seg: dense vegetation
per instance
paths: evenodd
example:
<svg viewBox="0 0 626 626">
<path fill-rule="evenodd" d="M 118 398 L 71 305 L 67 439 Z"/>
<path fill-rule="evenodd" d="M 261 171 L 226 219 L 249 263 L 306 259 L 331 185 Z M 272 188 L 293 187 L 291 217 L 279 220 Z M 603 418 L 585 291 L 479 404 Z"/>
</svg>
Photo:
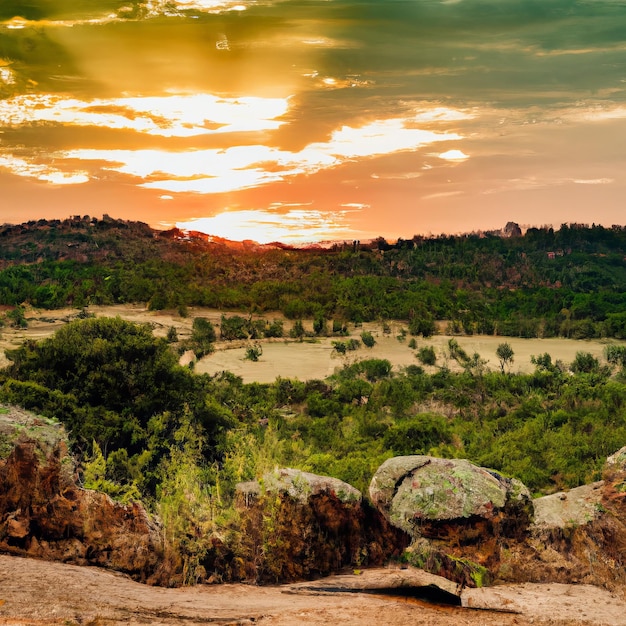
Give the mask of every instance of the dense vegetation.
<svg viewBox="0 0 626 626">
<path fill-rule="evenodd" d="M 248 384 L 228 373 L 210 377 L 179 366 L 175 348 L 208 354 L 218 337 L 218 329 L 204 318 L 194 318 L 191 336 L 180 342 L 173 327 L 164 339 L 155 339 L 151 327 L 112 319 L 91 319 L 86 311 L 48 340 L 27 343 L 8 354 L 12 364 L 0 374 L 0 401 L 17 404 L 65 423 L 86 484 L 122 500 L 140 498 L 161 515 L 170 538 L 187 558 L 190 572 L 210 549 L 208 537 L 217 530 L 236 546 L 237 527 L 232 503 L 236 482 L 254 478 L 275 466 L 289 466 L 338 477 L 365 491 L 375 469 L 389 456 L 419 453 L 465 458 L 523 480 L 534 493 L 547 493 L 597 479 L 603 460 L 626 442 L 626 350 L 609 344 L 603 363 L 582 350 L 571 364 L 554 363 L 549 354 L 535 354 L 533 374 L 509 374 L 514 352 L 505 340 L 498 348 L 499 372 L 487 372 L 480 354 L 467 355 L 453 338 L 448 342 L 445 362 L 416 336 L 437 332 L 437 321 L 446 320 L 450 334 L 494 333 L 505 336 L 626 337 L 626 228 L 573 225 L 528 230 L 524 236 L 475 235 L 402 240 L 392 245 L 381 239 L 365 246 L 355 242 L 326 249 L 290 250 L 283 247 L 232 246 L 176 231 L 160 233 L 143 224 L 85 218 L 0 227 L 0 303 L 11 307 L 5 321 L 19 328 L 28 323 L 23 305 L 47 308 L 146 301 L 152 309 L 176 308 L 183 317 L 191 304 L 239 311 L 221 317 L 219 339 L 249 339 L 246 357 L 254 362 L 262 353 L 261 339 L 287 334 L 282 322 L 257 319 L 256 313 L 280 311 L 293 321 L 288 335 L 300 339 L 307 333 L 301 319 L 312 319 L 313 335 L 334 335 L 333 348 L 339 354 L 376 343 L 373 334 L 357 329 L 360 340 L 349 334 L 363 321 L 380 320 L 384 333 L 389 319 L 403 320 L 412 336 L 408 346 L 416 351 L 417 363 L 397 373 L 385 359 L 367 359 L 345 367 L 327 380 L 277 380 L 271 384 Z"/>
<path fill-rule="evenodd" d="M 25 303 L 44 308 L 135 302 L 147 302 L 152 309 L 177 308 L 184 314 L 187 306 L 194 305 L 251 312 L 280 311 L 291 319 L 342 320 L 356 322 L 391 319 L 406 320 L 413 335 L 433 333 L 435 320 L 448 320 L 450 332 L 536 337 L 562 336 L 581 339 L 606 336 L 626 339 L 626 228 L 562 224 L 561 229 L 531 228 L 522 236 L 503 237 L 495 234 L 403 239 L 392 245 L 382 239 L 366 244 L 355 242 L 326 249 L 293 250 L 282 247 L 243 246 L 235 247 L 178 231 L 158 232 L 143 224 L 85 218 L 63 221 L 43 221 L 0 228 L 0 304 L 17 306 Z"/>
<path fill-rule="evenodd" d="M 346 366 L 329 379 L 305 381 L 278 379 L 272 384 L 246 384 L 229 373 L 208 377 L 179 366 L 168 340 L 154 338 L 149 325 L 136 325 L 117 318 L 93 318 L 71 322 L 50 339 L 28 343 L 9 353 L 12 365 L 0 374 L 0 401 L 14 403 L 62 421 L 68 429 L 75 451 L 82 460 L 84 483 L 122 500 L 140 497 L 160 514 L 173 541 L 193 566 L 208 552 L 211 532 L 230 528 L 231 541 L 238 542 L 232 502 L 236 483 L 256 477 L 275 466 L 289 466 L 340 478 L 365 491 L 378 465 L 390 456 L 418 453 L 465 458 L 521 479 L 536 493 L 550 492 L 597 479 L 603 460 L 626 442 L 626 349 L 613 343 L 603 363 L 581 350 L 569 369 L 546 354 L 535 355 L 533 374 L 509 374 L 506 367 L 515 356 L 506 342 L 500 345 L 500 372 L 487 372 L 479 355 L 467 355 L 453 338 L 448 342 L 446 363 L 441 364 L 426 350 L 421 358 L 430 364 L 428 373 L 417 364 L 395 373 L 387 360 L 369 359 Z M 460 371 L 451 371 L 446 364 L 457 362 Z"/>
</svg>

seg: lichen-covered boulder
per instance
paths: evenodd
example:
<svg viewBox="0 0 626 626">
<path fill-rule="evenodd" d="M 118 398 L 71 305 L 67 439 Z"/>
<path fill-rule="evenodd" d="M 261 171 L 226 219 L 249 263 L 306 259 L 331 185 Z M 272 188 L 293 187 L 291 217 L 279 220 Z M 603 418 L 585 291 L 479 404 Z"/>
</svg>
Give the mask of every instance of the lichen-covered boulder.
<svg viewBox="0 0 626 626">
<path fill-rule="evenodd" d="M 614 454 L 608 457 L 603 468 L 602 476 L 605 484 L 604 495 L 605 499 L 626 504 L 626 447 L 623 447 Z"/>
<path fill-rule="evenodd" d="M 403 556 L 408 563 L 449 579 L 462 586 L 481 586 L 494 579 L 500 567 L 504 547 L 524 536 L 532 520 L 533 509 L 529 491 L 520 481 L 500 476 L 497 472 L 476 466 L 466 460 L 444 459 L 419 455 L 390 458 L 378 469 L 370 484 L 370 496 L 373 503 L 391 524 L 409 534 L 413 540 Z"/>
<path fill-rule="evenodd" d="M 350 504 L 360 503 L 362 499 L 361 492 L 347 483 L 335 478 L 318 475 L 291 468 L 281 468 L 265 474 L 259 482 L 253 481 L 237 485 L 237 491 L 242 494 L 257 496 L 262 492 L 276 492 L 286 494 L 302 503 L 306 503 L 310 497 L 324 493 L 333 494 L 341 503 Z"/>
<path fill-rule="evenodd" d="M 378 470 L 370 483 L 370 496 L 372 501 L 392 524 L 416 537 L 445 537 L 453 524 L 456 535 L 462 527 L 467 527 L 469 534 L 478 522 L 486 523 L 489 528 L 497 526 L 498 535 L 511 535 L 528 526 L 532 518 L 532 501 L 528 490 L 519 480 L 503 477 L 494 471 L 479 467 L 466 460 L 458 459 L 444 459 L 419 455 L 390 458 Z"/>
</svg>

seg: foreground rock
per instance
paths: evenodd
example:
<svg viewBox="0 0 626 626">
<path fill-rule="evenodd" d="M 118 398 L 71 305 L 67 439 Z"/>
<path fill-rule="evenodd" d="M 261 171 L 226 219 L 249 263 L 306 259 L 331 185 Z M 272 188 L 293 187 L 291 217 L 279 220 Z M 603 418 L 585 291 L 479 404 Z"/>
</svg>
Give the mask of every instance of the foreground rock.
<svg viewBox="0 0 626 626">
<path fill-rule="evenodd" d="M 405 555 L 410 563 L 451 579 L 463 585 L 481 586 L 489 582 L 499 569 L 503 548 L 507 541 L 522 538 L 530 525 L 533 514 L 531 497 L 526 487 L 520 481 L 503 477 L 496 472 L 475 466 L 466 460 L 446 459 L 415 455 L 389 459 L 375 473 L 370 486 L 370 497 L 390 523 L 410 534 L 414 541 Z"/>
<path fill-rule="evenodd" d="M 514 536 L 527 527 L 532 519 L 532 505 L 529 491 L 519 480 L 503 477 L 494 471 L 479 467 L 464 459 L 445 459 L 419 455 L 390 458 L 378 469 L 371 482 L 369 496 L 390 522 L 417 538 L 424 537 L 441 538 L 452 532 L 456 536 L 465 533 L 475 537 L 477 526 L 488 532 Z"/>
<path fill-rule="evenodd" d="M 591 584 L 622 592 L 626 587 L 626 447 L 608 458 L 603 470 L 602 481 L 560 493 L 549 495 L 534 501 L 536 516 L 525 541 L 511 546 L 496 576 L 497 580 L 509 582 L 518 582 L 522 581 Z"/>
<path fill-rule="evenodd" d="M 377 510 L 363 500 L 360 492 L 343 481 L 287 468 L 268 473 L 258 482 L 238 484 L 238 502 L 241 515 L 243 543 L 246 556 L 246 578 L 261 582 L 292 581 L 327 575 L 346 567 L 357 568 L 382 565 L 392 557 L 399 557 L 408 542 L 408 536 L 401 530 L 393 528 Z"/>
<path fill-rule="evenodd" d="M 170 583 L 163 564 L 164 548 L 160 529 L 139 503 L 124 506 L 114 502 L 104 494 L 80 488 L 76 483 L 73 462 L 68 454 L 66 436 L 62 426 L 47 419 L 15 408 L 2 408 L 0 414 L 0 552 L 85 565 L 98 565 L 127 573 L 137 580 L 158 583 Z"/>
<path fill-rule="evenodd" d="M 324 626 L 331 624 L 382 624 L 389 626 L 520 626 L 544 624 L 552 626 L 624 626 L 626 622 L 626 603 L 605 590 L 587 586 L 538 585 L 507 585 L 494 588 L 463 591 L 466 605 L 475 607 L 505 606 L 510 612 L 436 606 L 417 601 L 407 602 L 405 598 L 379 595 L 380 590 L 397 586 L 430 584 L 429 579 L 412 570 L 377 570 L 295 585 L 262 587 L 237 584 L 209 586 L 203 585 L 178 589 L 150 587 L 134 582 L 126 577 L 96 568 L 81 568 L 70 565 L 0 555 L 0 623 L 24 626 L 96 624 L 155 624 L 163 626 L 230 625 L 291 626 L 295 625 Z"/>
</svg>

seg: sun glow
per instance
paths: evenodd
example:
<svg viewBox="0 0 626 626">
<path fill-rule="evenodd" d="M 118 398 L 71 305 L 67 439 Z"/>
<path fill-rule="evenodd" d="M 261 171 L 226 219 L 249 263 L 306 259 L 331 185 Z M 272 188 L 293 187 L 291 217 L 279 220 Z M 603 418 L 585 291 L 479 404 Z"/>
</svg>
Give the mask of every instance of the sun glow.
<svg viewBox="0 0 626 626">
<path fill-rule="evenodd" d="M 235 241 L 252 240 L 262 244 L 279 241 L 294 245 L 327 240 L 335 240 L 354 237 L 354 231 L 347 228 L 345 221 L 345 212 L 334 213 L 303 209 L 292 209 L 285 213 L 279 213 L 266 210 L 244 210 L 223 212 L 215 216 L 177 223 L 177 227 L 184 230 L 195 231 Z"/>
<path fill-rule="evenodd" d="M 222 193 L 256 187 L 284 180 L 297 175 L 311 175 L 359 158 L 368 158 L 418 149 L 423 146 L 438 142 L 461 139 L 458 134 L 432 131 L 406 127 L 404 118 L 373 121 L 361 127 L 344 126 L 332 133 L 329 141 L 312 143 L 296 153 L 264 145 L 242 145 L 224 149 L 190 150 L 183 152 L 173 152 L 162 150 L 71 150 L 58 156 L 63 158 L 105 162 L 104 168 L 141 179 L 141 187 L 179 193 L 188 192 L 201 194 Z"/>
</svg>

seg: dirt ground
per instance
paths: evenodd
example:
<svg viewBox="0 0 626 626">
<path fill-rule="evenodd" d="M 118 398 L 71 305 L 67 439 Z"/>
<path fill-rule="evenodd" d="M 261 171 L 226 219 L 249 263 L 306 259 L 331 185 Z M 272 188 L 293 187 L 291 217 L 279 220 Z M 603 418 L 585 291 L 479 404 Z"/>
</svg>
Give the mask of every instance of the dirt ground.
<svg viewBox="0 0 626 626">
<path fill-rule="evenodd" d="M 305 339 L 303 343 L 285 338 L 262 341 L 263 353 L 258 362 L 244 360 L 247 342 L 217 342 L 215 352 L 196 363 L 196 372 L 213 374 L 226 370 L 242 377 L 245 382 L 273 382 L 277 376 L 302 380 L 323 379 L 347 363 L 370 358 L 388 359 L 396 368 L 419 363 L 415 355 L 416 351 L 408 347 L 410 335 L 403 342 L 397 339 L 404 325 L 399 322 L 391 322 L 391 334 L 385 336 L 379 323 L 364 324 L 361 328 L 350 328 L 351 336 L 357 338 L 363 330 L 370 330 L 378 343 L 371 349 L 364 346 L 341 357 L 331 348 L 335 338 Z M 548 352 L 554 361 L 560 358 L 566 365 L 572 361 L 578 351 L 589 352 L 600 359 L 608 343 L 626 343 L 609 340 L 579 341 L 559 338 L 543 339 L 526 339 L 490 336 L 455 337 L 460 346 L 471 355 L 476 352 L 487 361 L 487 368 L 499 370 L 499 363 L 495 353 L 498 345 L 506 341 L 513 347 L 514 357 L 510 372 L 529 372 L 534 369 L 530 357 Z M 91 306 L 88 311 L 98 316 L 118 316 L 129 321 L 152 323 L 155 335 L 164 337 L 170 327 L 176 328 L 180 340 L 190 336 L 194 316 L 203 316 L 218 325 L 222 312 L 212 309 L 189 308 L 189 317 L 182 318 L 175 311 L 150 311 L 141 305 Z M 19 346 L 26 339 L 38 340 L 49 336 L 70 320 L 76 317 L 78 310 L 70 308 L 52 311 L 27 311 L 29 326 L 25 329 L 4 328 L 0 337 L 0 367 L 8 363 L 3 351 Z M 439 365 L 447 363 L 453 370 L 456 364 L 446 362 L 445 347 L 450 337 L 445 335 L 436 335 L 428 339 L 416 338 L 417 347 L 434 346 Z M 279 314 L 267 314 L 267 319 L 285 319 Z M 312 321 L 304 321 L 304 329 L 312 329 Z M 284 320 L 286 332 L 291 328 L 292 321 Z"/>
<path fill-rule="evenodd" d="M 344 624 L 378 624 L 382 626 L 524 626 L 532 624 L 545 624 L 553 626 L 626 626 L 626 602 L 604 590 L 588 586 L 556 585 L 514 585 L 472 591 L 462 600 L 466 608 L 431 604 L 421 600 L 393 597 L 360 591 L 354 587 L 374 587 L 394 576 L 397 584 L 398 572 L 379 570 L 328 578 L 310 583 L 263 587 L 240 585 L 201 586 L 176 589 L 148 587 L 132 581 L 123 575 L 102 570 L 0 555 L 0 624 L 32 626 L 46 624 L 103 626 L 117 624 L 187 625 L 192 626 L 203 624 L 281 626 Z"/>
</svg>

